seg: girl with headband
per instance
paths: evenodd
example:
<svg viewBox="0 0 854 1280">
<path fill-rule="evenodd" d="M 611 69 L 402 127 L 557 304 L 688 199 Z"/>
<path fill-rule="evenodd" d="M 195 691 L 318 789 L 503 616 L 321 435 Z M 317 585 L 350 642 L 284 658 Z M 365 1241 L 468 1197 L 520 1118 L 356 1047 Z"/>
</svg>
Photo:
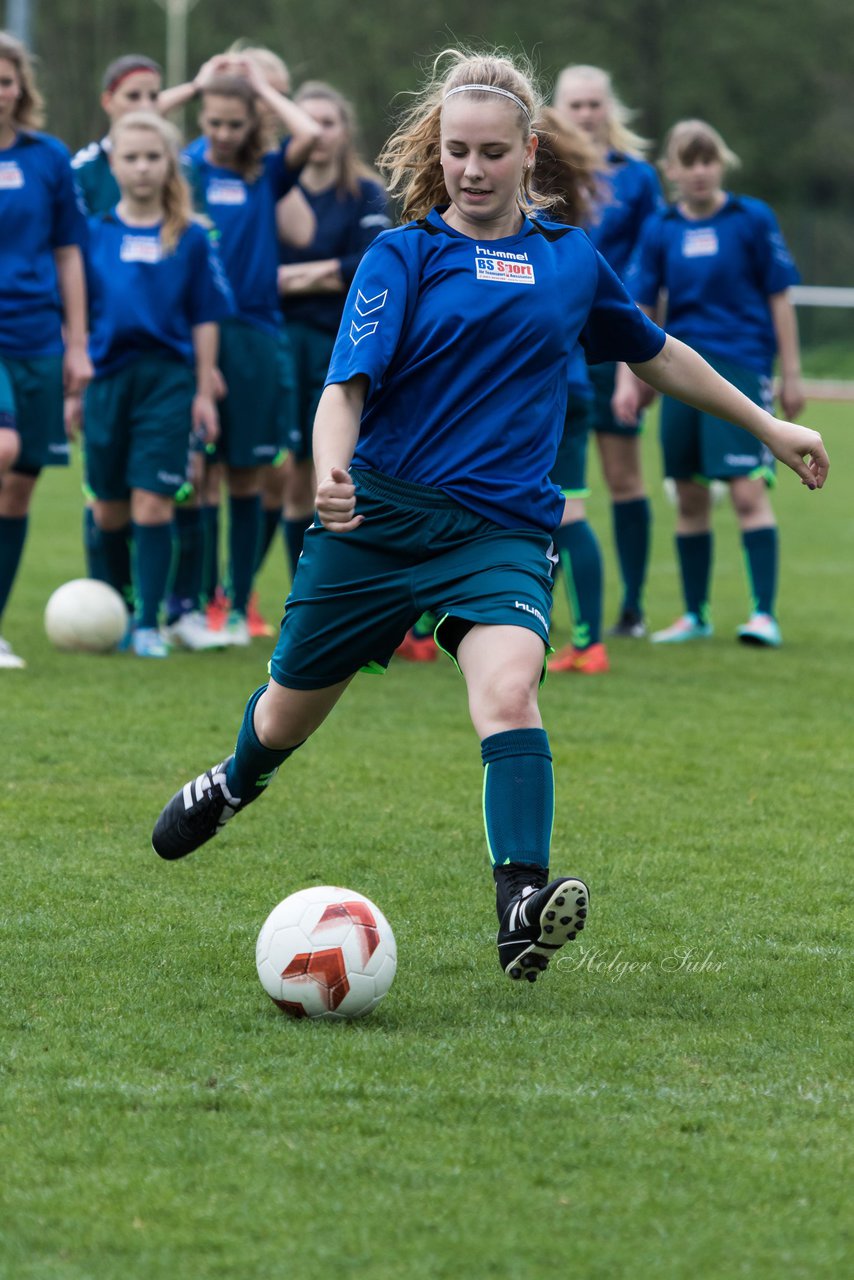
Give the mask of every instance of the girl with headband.
<svg viewBox="0 0 854 1280">
<path fill-rule="evenodd" d="M 554 809 L 552 756 L 537 704 L 547 653 L 554 553 L 552 536 L 564 509 L 564 496 L 549 478 L 563 426 L 568 357 L 579 339 L 589 361 L 626 360 L 652 385 L 731 419 L 758 436 L 812 488 L 823 485 L 829 463 L 819 433 L 772 417 L 721 378 L 693 350 L 670 338 L 641 312 L 584 232 L 546 217 L 548 199 L 534 189 L 536 94 L 527 75 L 505 57 L 450 52 L 438 59 L 434 79 L 410 109 L 379 157 L 392 191 L 401 194 L 405 225 L 380 234 L 362 258 L 348 296 L 314 426 L 317 518 L 308 531 L 266 683 L 248 701 L 234 754 L 187 783 L 166 806 L 154 826 L 153 847 L 164 859 L 178 859 L 202 845 L 263 792 L 282 763 L 321 725 L 358 671 L 383 672 L 408 627 L 427 608 L 438 615 L 437 641 L 462 673 L 484 767 L 483 814 L 497 892 L 499 964 L 509 978 L 534 980 L 560 948 L 586 925 L 588 889 L 578 876 L 549 877 L 549 851 Z M 459 927 L 472 927 L 472 911 L 462 910 Z"/>
</svg>

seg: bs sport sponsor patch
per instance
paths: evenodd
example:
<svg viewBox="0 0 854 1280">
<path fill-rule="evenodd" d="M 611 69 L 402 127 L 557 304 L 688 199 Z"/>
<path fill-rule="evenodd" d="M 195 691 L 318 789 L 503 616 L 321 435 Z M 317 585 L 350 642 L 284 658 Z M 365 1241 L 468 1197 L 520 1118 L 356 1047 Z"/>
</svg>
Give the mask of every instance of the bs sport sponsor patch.
<svg viewBox="0 0 854 1280">
<path fill-rule="evenodd" d="M 682 243 L 682 253 L 684 258 L 692 258 L 718 255 L 719 244 L 716 230 L 712 227 L 688 228 L 684 233 Z"/>
<path fill-rule="evenodd" d="M 25 181 L 23 172 L 15 160 L 14 161 L 0 162 L 0 190 L 8 190 L 19 189 L 25 186 Z"/>
<path fill-rule="evenodd" d="M 508 250 L 492 250 L 477 244 L 475 251 L 476 278 L 480 280 L 489 280 L 498 282 L 531 285 L 535 283 L 534 265 L 529 261 L 527 253 L 514 253 Z"/>
<path fill-rule="evenodd" d="M 159 237 L 145 236 L 124 235 L 120 246 L 120 260 L 124 262 L 156 263 L 162 260 L 162 249 Z"/>
<path fill-rule="evenodd" d="M 218 178 L 211 181 L 207 189 L 205 197 L 207 205 L 234 206 L 241 206 L 247 203 L 247 189 L 243 181 L 239 179 Z"/>
</svg>

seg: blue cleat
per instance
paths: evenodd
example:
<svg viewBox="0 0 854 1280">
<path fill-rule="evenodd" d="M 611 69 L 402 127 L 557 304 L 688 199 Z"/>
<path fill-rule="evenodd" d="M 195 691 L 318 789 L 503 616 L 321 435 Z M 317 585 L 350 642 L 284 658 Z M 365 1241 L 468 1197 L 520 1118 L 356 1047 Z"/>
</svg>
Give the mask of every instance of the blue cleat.
<svg viewBox="0 0 854 1280">
<path fill-rule="evenodd" d="M 697 614 L 689 612 L 683 615 L 667 628 L 654 632 L 650 637 L 652 643 L 676 644 L 713 636 L 713 628 L 711 623 L 702 621 Z"/>
<path fill-rule="evenodd" d="M 737 629 L 737 638 L 741 643 L 762 647 L 780 647 L 782 643 L 781 631 L 777 622 L 771 614 L 757 612 L 752 614 L 748 622 Z"/>
</svg>

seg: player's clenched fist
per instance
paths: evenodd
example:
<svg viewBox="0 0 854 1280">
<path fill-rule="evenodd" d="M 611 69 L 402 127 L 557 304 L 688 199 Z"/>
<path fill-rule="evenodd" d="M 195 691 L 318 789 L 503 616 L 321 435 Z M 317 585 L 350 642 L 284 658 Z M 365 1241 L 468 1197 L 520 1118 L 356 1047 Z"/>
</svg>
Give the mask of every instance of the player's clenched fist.
<svg viewBox="0 0 854 1280">
<path fill-rule="evenodd" d="M 348 472 L 338 467 L 332 467 L 328 476 L 319 482 L 316 495 L 316 510 L 323 526 L 330 531 L 341 533 L 348 532 L 358 527 L 363 522 L 363 517 L 355 515 L 356 499 L 355 487 Z"/>
</svg>

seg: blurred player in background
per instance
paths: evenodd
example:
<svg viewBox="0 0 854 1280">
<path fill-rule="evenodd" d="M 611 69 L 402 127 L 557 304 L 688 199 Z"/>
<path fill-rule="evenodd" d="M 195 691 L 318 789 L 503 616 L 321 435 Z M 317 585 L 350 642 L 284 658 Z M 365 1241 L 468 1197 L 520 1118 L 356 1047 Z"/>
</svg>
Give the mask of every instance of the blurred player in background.
<svg viewBox="0 0 854 1280">
<path fill-rule="evenodd" d="M 319 132 L 313 121 L 268 82 L 258 63 L 245 53 L 222 55 L 205 64 L 192 84 L 167 91 L 160 103 L 170 109 L 197 94 L 201 99 L 200 127 L 203 135 L 184 151 L 197 208 L 208 215 L 217 229 L 222 260 L 235 297 L 237 314 L 221 327 L 220 364 L 227 394 L 219 404 L 221 433 L 215 458 L 225 464 L 229 498 L 229 558 L 230 612 L 223 631 L 231 644 L 248 645 L 250 637 L 247 614 L 261 535 L 261 469 L 273 462 L 280 450 L 279 407 L 280 385 L 277 204 L 292 188 Z M 272 114 L 288 136 L 275 150 L 269 150 L 269 122 Z M 314 227 L 306 208 L 304 232 L 307 241 Z M 214 551 L 218 533 L 208 527 L 207 544 Z"/>
<path fill-rule="evenodd" d="M 159 64 L 144 55 L 132 53 L 113 60 L 104 71 L 100 104 L 111 125 L 129 111 L 156 110 L 162 83 L 162 71 Z M 109 154 L 109 135 L 80 149 L 71 160 L 76 182 L 86 213 L 91 216 L 114 208 L 121 196 L 112 171 Z M 88 493 L 84 510 L 84 551 L 88 576 L 110 582 L 110 575 L 104 558 L 99 531 L 94 516 L 94 501 Z M 129 560 L 123 579 L 123 595 L 130 589 L 130 565 Z"/>
<path fill-rule="evenodd" d="M 294 355 L 297 390 L 295 413 L 291 426 L 284 510 L 284 522 L 292 576 L 302 550 L 304 531 L 313 519 L 315 489 L 311 456 L 312 427 L 344 306 L 346 294 L 363 253 L 374 238 L 391 225 L 386 194 L 378 175 L 361 160 L 355 142 L 356 122 L 353 107 L 335 88 L 321 81 L 311 81 L 300 87 L 294 101 L 315 121 L 321 133 L 300 176 L 300 186 L 314 214 L 316 229 L 310 244 L 300 249 L 283 243 L 278 278 L 287 329 Z"/>
<path fill-rule="evenodd" d="M 25 544 L 30 503 L 39 474 L 46 465 L 68 465 L 69 453 L 63 414 L 63 393 L 78 397 L 91 377 L 92 368 L 87 351 L 86 291 L 81 247 L 86 239 L 85 220 L 78 203 L 68 150 L 56 138 L 37 131 L 43 120 L 43 105 L 27 50 L 17 39 L 0 31 L 0 407 L 0 620 L 12 589 Z M 0 669 L 23 668 L 26 662 L 0 636 Z"/>
<path fill-rule="evenodd" d="M 87 482 L 95 498 L 95 511 L 110 583 L 121 591 L 130 542 L 135 611 L 131 641 L 134 652 L 143 658 L 165 658 L 170 650 L 158 626 L 173 560 L 173 500 L 187 480 L 191 429 L 206 441 L 214 442 L 218 433 L 214 375 L 218 343 L 218 324 L 233 312 L 230 291 L 206 231 L 194 220 L 189 187 L 180 172 L 180 138 L 174 127 L 153 112 L 132 112 L 115 121 L 110 134 L 110 160 L 121 197 L 115 209 L 90 219 L 88 265 L 92 329 L 90 347 L 96 374 L 86 393 L 84 423 Z M 200 615 L 187 613 L 172 631 L 188 648 L 210 647 L 195 633 L 207 631 Z"/>
<path fill-rule="evenodd" d="M 666 295 L 666 326 L 755 402 L 770 410 L 773 404 L 772 371 L 775 354 L 780 353 L 780 403 L 785 416 L 793 419 L 804 407 L 796 317 L 788 288 L 800 279 L 771 208 L 755 198 L 731 194 L 722 187 L 726 172 L 739 163 L 718 132 L 702 120 L 683 120 L 670 130 L 664 147 L 663 170 L 676 196 L 674 205 L 653 215 L 644 227 L 629 274 L 630 289 L 649 315 L 657 313 L 660 295 Z M 665 474 L 676 483 L 678 513 L 676 547 L 686 612 L 672 625 L 651 636 L 656 643 L 679 643 L 712 635 L 708 593 L 712 567 L 711 481 L 726 481 L 739 524 L 752 601 L 751 617 L 736 633 L 743 643 L 776 648 L 782 640 L 775 613 L 779 538 L 768 491 L 775 481 L 770 451 L 741 429 L 666 397 L 662 403 L 661 434 Z M 631 420 L 637 410 L 635 385 L 620 376 L 626 392 L 621 411 Z"/>
<path fill-rule="evenodd" d="M 605 674 L 609 669 L 608 653 L 601 639 L 603 582 L 602 559 L 598 538 L 587 519 L 585 501 L 589 493 L 586 477 L 587 449 L 592 412 L 593 394 L 588 368 L 581 346 L 575 346 L 568 364 L 568 393 L 564 429 L 551 477 L 563 492 L 566 504 L 554 537 L 573 624 L 572 642 L 549 659 L 549 670 L 589 675 Z M 544 107 L 534 127 L 539 138 L 534 171 L 535 188 L 555 200 L 549 216 L 571 225 L 587 227 L 598 189 L 595 175 L 597 154 L 587 136 L 552 107 Z"/>
<path fill-rule="evenodd" d="M 154 828 L 153 847 L 164 859 L 182 858 L 217 834 L 229 819 L 261 795 L 280 766 L 320 726 L 359 669 L 383 671 L 412 621 L 428 607 L 440 618 L 436 639 L 458 665 L 467 685 L 469 708 L 484 763 L 483 813 L 497 893 L 499 964 L 508 978 L 533 980 L 585 924 L 589 897 L 582 881 L 565 875 L 549 882 L 549 853 L 554 811 L 553 761 L 537 703 L 548 645 L 554 551 L 552 535 L 564 509 L 565 498 L 549 478 L 564 425 L 567 360 L 579 339 L 589 360 L 630 359 L 647 382 L 741 423 L 778 452 L 811 488 L 823 484 L 828 462 L 819 433 L 775 420 L 716 374 L 699 356 L 646 318 L 582 230 L 530 217 L 547 203 L 532 187 L 539 102 L 528 77 L 505 57 L 452 53 L 439 60 L 434 80 L 411 108 L 379 159 L 403 197 L 404 226 L 381 234 L 364 254 L 350 289 L 313 429 L 317 520 L 308 531 L 266 683 L 249 698 L 234 755 L 190 781 L 166 804 Z M 460 903 L 460 927 L 473 928 L 473 912 Z"/>
<path fill-rule="evenodd" d="M 573 65 L 560 72 L 553 100 L 558 111 L 588 135 L 598 152 L 599 195 L 589 233 L 595 245 L 622 280 L 642 226 L 662 200 L 656 170 L 643 159 L 649 144 L 628 127 L 632 115 L 615 94 L 609 74 L 596 66 Z M 651 538 L 651 509 L 643 479 L 640 440 L 640 421 L 630 424 L 615 418 L 611 405 L 615 384 L 616 366 L 611 362 L 590 369 L 594 390 L 593 420 L 603 473 L 611 495 L 614 538 L 622 581 L 621 615 L 608 635 L 638 638 L 646 635 L 643 601 Z"/>
</svg>

